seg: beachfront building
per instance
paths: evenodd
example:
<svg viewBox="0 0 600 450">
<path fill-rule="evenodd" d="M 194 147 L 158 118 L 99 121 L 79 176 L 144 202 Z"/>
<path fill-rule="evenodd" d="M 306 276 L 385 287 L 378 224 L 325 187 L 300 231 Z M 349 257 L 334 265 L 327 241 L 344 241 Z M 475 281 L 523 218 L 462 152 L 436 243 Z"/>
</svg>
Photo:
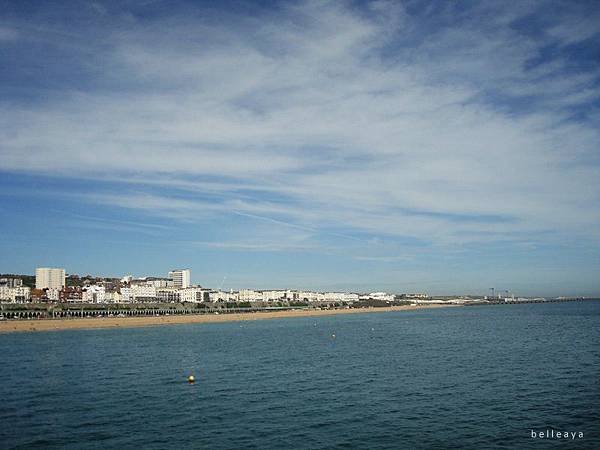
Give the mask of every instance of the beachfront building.
<svg viewBox="0 0 600 450">
<path fill-rule="evenodd" d="M 323 294 L 324 298 L 324 301 L 329 302 L 343 302 L 344 300 L 344 294 L 342 293 L 331 292 L 327 292 Z"/>
<path fill-rule="evenodd" d="M 131 290 L 133 301 L 138 302 L 152 302 L 156 301 L 157 291 L 155 287 L 151 285 L 138 284 L 132 286 Z"/>
<path fill-rule="evenodd" d="M 343 303 L 347 303 L 354 302 L 359 300 L 358 294 L 349 293 L 341 292 L 329 292 L 324 294 L 324 301 L 328 302 Z"/>
<path fill-rule="evenodd" d="M 357 302 L 359 301 L 359 295 L 355 293 L 344 293 L 344 301 L 348 303 Z"/>
<path fill-rule="evenodd" d="M 213 303 L 224 301 L 225 301 L 226 297 L 228 294 L 226 292 L 220 291 L 213 291 L 209 292 L 209 301 Z"/>
<path fill-rule="evenodd" d="M 19 286 L 21 287 L 16 287 L 12 288 L 11 295 L 11 301 L 18 302 L 26 302 L 30 301 L 31 297 L 31 288 L 24 286 Z"/>
<path fill-rule="evenodd" d="M 374 292 L 364 296 L 360 296 L 360 299 L 385 301 L 387 302 L 391 302 L 395 300 L 395 295 L 393 294 L 389 294 L 385 292 Z"/>
<path fill-rule="evenodd" d="M 262 300 L 266 302 L 274 302 L 278 301 L 285 300 L 287 292 L 283 290 L 266 290 L 261 292 L 262 296 Z"/>
<path fill-rule="evenodd" d="M 36 289 L 60 289 L 64 288 L 66 284 L 65 281 L 65 269 L 61 268 L 36 268 Z"/>
<path fill-rule="evenodd" d="M 237 292 L 225 292 L 220 290 L 218 291 L 209 291 L 208 295 L 210 302 L 235 302 L 239 301 L 239 296 Z"/>
<path fill-rule="evenodd" d="M 77 286 L 68 286 L 59 291 L 59 301 L 64 302 L 81 302 L 83 295 L 83 291 L 81 287 Z"/>
<path fill-rule="evenodd" d="M 154 286 L 143 284 L 134 284 L 130 287 L 121 287 L 119 300 L 124 303 L 139 302 L 152 302 L 156 301 L 156 289 Z"/>
<path fill-rule="evenodd" d="M 106 290 L 105 293 L 104 299 L 105 303 L 122 303 L 122 297 L 119 291 L 115 290 Z"/>
<path fill-rule="evenodd" d="M 160 288 L 156 289 L 156 297 L 157 301 L 162 302 L 170 303 L 175 302 L 180 302 L 181 297 L 179 289 L 173 288 L 168 288 Z"/>
<path fill-rule="evenodd" d="M 169 276 L 173 281 L 173 287 L 181 289 L 182 288 L 186 288 L 191 286 L 191 273 L 190 269 L 176 269 L 169 272 Z"/>
<path fill-rule="evenodd" d="M 290 290 L 286 290 L 284 299 L 288 301 L 299 301 L 300 297 L 299 296 L 299 292 L 297 291 Z"/>
<path fill-rule="evenodd" d="M 307 291 L 299 291 L 298 294 L 298 300 L 301 301 L 308 302 L 315 301 L 315 297 L 314 293 Z"/>
<path fill-rule="evenodd" d="M 209 292 L 208 290 L 198 287 L 191 287 L 179 290 L 180 296 L 180 301 L 183 302 L 198 303 L 203 302 L 209 298 L 208 294 Z"/>
<path fill-rule="evenodd" d="M 60 289 L 52 288 L 50 289 L 46 289 L 46 296 L 48 300 L 48 301 L 57 302 L 60 300 Z"/>
<path fill-rule="evenodd" d="M 319 292 L 305 291 L 302 291 L 298 292 L 298 301 L 313 302 L 324 302 L 325 300 L 325 294 Z"/>
<path fill-rule="evenodd" d="M 18 303 L 27 302 L 31 300 L 31 288 L 23 286 L 13 287 L 0 286 L 0 301 Z"/>
<path fill-rule="evenodd" d="M 133 292 L 133 288 L 129 287 L 122 287 L 121 286 L 120 291 L 121 302 L 125 303 L 129 303 L 133 301 L 134 299 Z"/>
<path fill-rule="evenodd" d="M 241 302 L 245 302 L 262 301 L 263 299 L 263 294 L 261 291 L 257 291 L 250 289 L 243 289 L 239 291 L 238 296 L 238 301 Z"/>
<path fill-rule="evenodd" d="M 105 295 L 106 291 L 104 286 L 96 285 L 92 285 L 87 287 L 83 290 L 82 301 L 89 303 L 105 303 Z"/>
</svg>

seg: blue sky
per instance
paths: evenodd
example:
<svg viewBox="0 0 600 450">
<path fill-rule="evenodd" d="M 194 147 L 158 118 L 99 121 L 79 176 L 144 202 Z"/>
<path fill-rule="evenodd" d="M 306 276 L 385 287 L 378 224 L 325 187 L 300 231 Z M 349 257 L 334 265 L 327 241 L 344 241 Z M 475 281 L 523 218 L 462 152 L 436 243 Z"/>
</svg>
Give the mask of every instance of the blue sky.
<svg viewBox="0 0 600 450">
<path fill-rule="evenodd" d="M 194 282 L 207 286 L 239 287 L 446 293 L 486 293 L 489 286 L 523 295 L 600 295 L 600 5 L 595 1 L 447 2 L 341 2 L 25 1 L 3 1 L 0 19 L 0 268 L 0 272 L 33 273 L 36 266 L 60 266 L 72 273 L 162 275 L 174 267 L 191 267 Z"/>
</svg>

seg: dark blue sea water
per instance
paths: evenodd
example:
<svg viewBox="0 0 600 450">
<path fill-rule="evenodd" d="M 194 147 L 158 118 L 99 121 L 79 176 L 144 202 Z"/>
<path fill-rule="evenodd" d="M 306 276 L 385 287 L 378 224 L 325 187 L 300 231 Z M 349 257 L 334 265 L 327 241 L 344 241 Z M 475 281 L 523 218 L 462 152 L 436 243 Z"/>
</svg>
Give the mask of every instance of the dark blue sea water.
<svg viewBox="0 0 600 450">
<path fill-rule="evenodd" d="M 199 324 L 127 329 L 49 332 L 0 335 L 0 448 L 123 448 L 164 449 L 198 448 L 217 449 L 246 448 L 269 449 L 298 448 L 600 448 L 600 301 L 588 302 L 452 308 L 424 311 L 364 314 L 220 324 Z M 584 439 L 532 439 L 530 433 L 548 430 L 584 432 Z M 192 372 L 199 381 L 189 386 L 185 378 Z"/>
</svg>

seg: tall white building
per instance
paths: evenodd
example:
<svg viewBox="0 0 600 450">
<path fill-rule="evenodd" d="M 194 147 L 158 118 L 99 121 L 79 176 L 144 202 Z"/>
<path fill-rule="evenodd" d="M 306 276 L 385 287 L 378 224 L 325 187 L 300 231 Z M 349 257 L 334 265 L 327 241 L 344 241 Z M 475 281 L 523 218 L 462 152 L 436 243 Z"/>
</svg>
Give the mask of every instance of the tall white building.
<svg viewBox="0 0 600 450">
<path fill-rule="evenodd" d="M 65 269 L 59 268 L 36 268 L 36 289 L 57 289 L 59 290 L 65 287 Z"/>
<path fill-rule="evenodd" d="M 169 276 L 173 281 L 173 288 L 186 288 L 190 287 L 191 283 L 191 274 L 190 269 L 176 269 L 169 272 Z"/>
</svg>

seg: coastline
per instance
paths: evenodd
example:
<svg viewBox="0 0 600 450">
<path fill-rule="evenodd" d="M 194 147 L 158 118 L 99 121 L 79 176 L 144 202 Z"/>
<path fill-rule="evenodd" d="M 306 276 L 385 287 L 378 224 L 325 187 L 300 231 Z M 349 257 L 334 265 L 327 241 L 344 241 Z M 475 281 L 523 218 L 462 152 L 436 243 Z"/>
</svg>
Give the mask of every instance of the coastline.
<svg viewBox="0 0 600 450">
<path fill-rule="evenodd" d="M 82 329 L 129 328 L 198 323 L 210 323 L 264 320 L 284 318 L 325 316 L 343 314 L 359 314 L 379 312 L 406 311 L 440 308 L 454 307 L 459 305 L 404 305 L 390 307 L 324 310 L 303 310 L 260 312 L 250 312 L 226 314 L 215 314 L 171 316 L 117 317 L 93 318 L 12 320 L 0 321 L 0 333 L 56 331 Z"/>
</svg>

